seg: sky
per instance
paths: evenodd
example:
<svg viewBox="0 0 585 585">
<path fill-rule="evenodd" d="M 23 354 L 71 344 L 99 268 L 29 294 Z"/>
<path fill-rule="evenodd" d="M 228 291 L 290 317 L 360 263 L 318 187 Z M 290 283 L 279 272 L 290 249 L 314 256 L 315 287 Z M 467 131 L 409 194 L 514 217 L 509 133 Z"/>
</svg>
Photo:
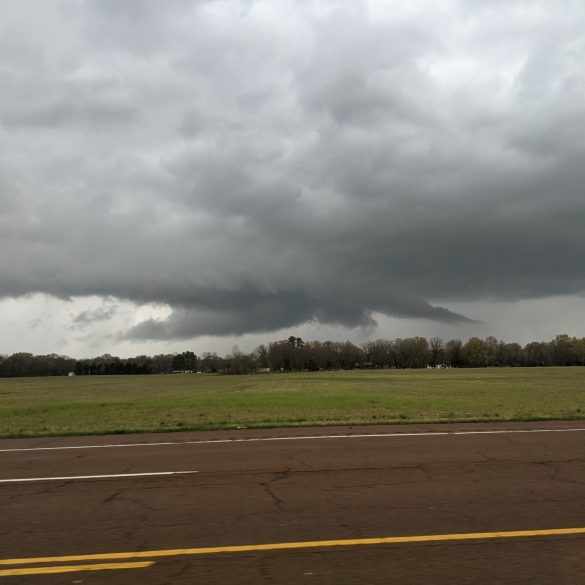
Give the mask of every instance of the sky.
<svg viewBox="0 0 585 585">
<path fill-rule="evenodd" d="M 354 340 L 438 335 L 446 339 L 493 335 L 511 341 L 547 340 L 559 333 L 585 337 L 585 57 L 585 2 L 566 0 L 347 0 L 343 2 L 322 0 L 23 0 L 0 5 L 0 353 L 25 351 L 86 357 L 107 353 L 126 356 L 186 350 L 228 352 L 235 343 L 245 350 L 292 334 L 308 339 Z"/>
</svg>

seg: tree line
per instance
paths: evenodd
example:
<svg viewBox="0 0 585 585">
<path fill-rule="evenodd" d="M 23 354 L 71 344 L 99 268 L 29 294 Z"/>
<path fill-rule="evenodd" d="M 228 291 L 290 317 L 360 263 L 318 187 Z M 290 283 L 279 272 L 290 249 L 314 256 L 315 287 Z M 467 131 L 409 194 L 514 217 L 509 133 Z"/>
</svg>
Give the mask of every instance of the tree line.
<svg viewBox="0 0 585 585">
<path fill-rule="evenodd" d="M 294 336 L 260 346 L 250 353 L 242 352 L 236 345 L 230 353 L 223 357 L 209 352 L 198 356 L 192 351 L 171 354 L 145 355 L 128 358 L 121 358 L 107 354 L 92 358 L 79 360 L 55 354 L 39 355 L 21 352 L 10 355 L 0 355 L 0 377 L 84 375 L 125 375 L 187 373 L 191 372 L 241 374 L 257 372 L 280 372 L 355 369 L 451 367 L 458 368 L 476 367 L 563 366 L 585 366 L 585 338 L 577 338 L 562 334 L 547 342 L 532 342 L 522 346 L 517 343 L 507 343 L 490 336 L 485 339 L 473 337 L 465 342 L 457 338 L 444 342 L 440 337 L 416 337 L 390 340 L 382 339 L 367 342 L 359 346 L 347 341 L 306 341 Z"/>
</svg>

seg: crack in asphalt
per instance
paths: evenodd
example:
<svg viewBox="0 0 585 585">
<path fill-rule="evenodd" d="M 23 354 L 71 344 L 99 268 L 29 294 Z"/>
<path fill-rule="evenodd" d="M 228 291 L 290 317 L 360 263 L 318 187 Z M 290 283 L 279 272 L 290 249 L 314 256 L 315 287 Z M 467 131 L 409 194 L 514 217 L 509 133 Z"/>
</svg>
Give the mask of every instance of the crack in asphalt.
<svg viewBox="0 0 585 585">
<path fill-rule="evenodd" d="M 258 556 L 258 561 L 257 565 L 258 571 L 258 575 L 264 583 L 270 583 L 271 581 L 268 569 L 266 565 L 266 559 L 262 556 Z"/>
<path fill-rule="evenodd" d="M 566 484 L 570 484 L 574 485 L 585 486 L 585 482 L 580 480 L 574 479 L 560 478 L 559 476 L 563 470 L 558 464 L 559 463 L 553 464 L 549 462 L 543 462 L 542 465 L 543 465 L 551 470 L 548 480 Z M 562 463 L 574 463 L 578 461 L 581 462 L 580 460 L 570 460 L 559 462 Z"/>
<path fill-rule="evenodd" d="M 109 496 L 102 500 L 101 504 L 106 504 L 112 501 L 117 498 L 129 488 L 120 488 L 120 489 L 113 491 Z"/>
<path fill-rule="evenodd" d="M 302 450 L 300 450 L 296 452 L 289 456 L 289 459 L 291 459 L 295 461 L 305 468 L 305 470 L 311 470 L 314 468 L 313 467 L 301 458 Z"/>
<path fill-rule="evenodd" d="M 273 501 L 277 508 L 282 509 L 284 502 L 274 491 L 272 487 L 273 484 L 288 478 L 291 472 L 289 471 L 285 471 L 281 472 L 275 472 L 270 480 L 266 482 L 260 482 L 259 486 L 262 486 L 264 490 Z"/>
</svg>

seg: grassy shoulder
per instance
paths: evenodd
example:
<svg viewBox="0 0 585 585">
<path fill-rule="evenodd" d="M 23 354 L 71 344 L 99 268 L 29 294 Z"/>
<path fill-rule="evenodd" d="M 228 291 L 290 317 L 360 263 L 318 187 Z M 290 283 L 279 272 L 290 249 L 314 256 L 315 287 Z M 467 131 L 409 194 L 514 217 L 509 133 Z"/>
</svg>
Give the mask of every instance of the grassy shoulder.
<svg viewBox="0 0 585 585">
<path fill-rule="evenodd" d="M 204 375 L 117 376 L 0 379 L 0 437 L 22 437 L 189 430 L 346 424 L 416 423 L 427 422 L 540 420 L 585 418 L 585 367 L 563 368 L 527 368 L 352 371 L 234 376 Z"/>
</svg>

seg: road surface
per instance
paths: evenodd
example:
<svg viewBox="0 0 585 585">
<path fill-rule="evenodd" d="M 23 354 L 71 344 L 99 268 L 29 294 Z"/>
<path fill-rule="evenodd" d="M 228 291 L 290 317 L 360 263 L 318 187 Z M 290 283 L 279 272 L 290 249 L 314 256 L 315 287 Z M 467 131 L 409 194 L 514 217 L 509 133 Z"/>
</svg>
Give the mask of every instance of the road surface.
<svg viewBox="0 0 585 585">
<path fill-rule="evenodd" d="M 446 585 L 494 583 L 572 585 L 585 582 L 585 421 L 542 423 L 349 427 L 226 431 L 220 432 L 6 440 L 0 441 L 0 584 L 189 584 L 371 584 Z"/>
</svg>

